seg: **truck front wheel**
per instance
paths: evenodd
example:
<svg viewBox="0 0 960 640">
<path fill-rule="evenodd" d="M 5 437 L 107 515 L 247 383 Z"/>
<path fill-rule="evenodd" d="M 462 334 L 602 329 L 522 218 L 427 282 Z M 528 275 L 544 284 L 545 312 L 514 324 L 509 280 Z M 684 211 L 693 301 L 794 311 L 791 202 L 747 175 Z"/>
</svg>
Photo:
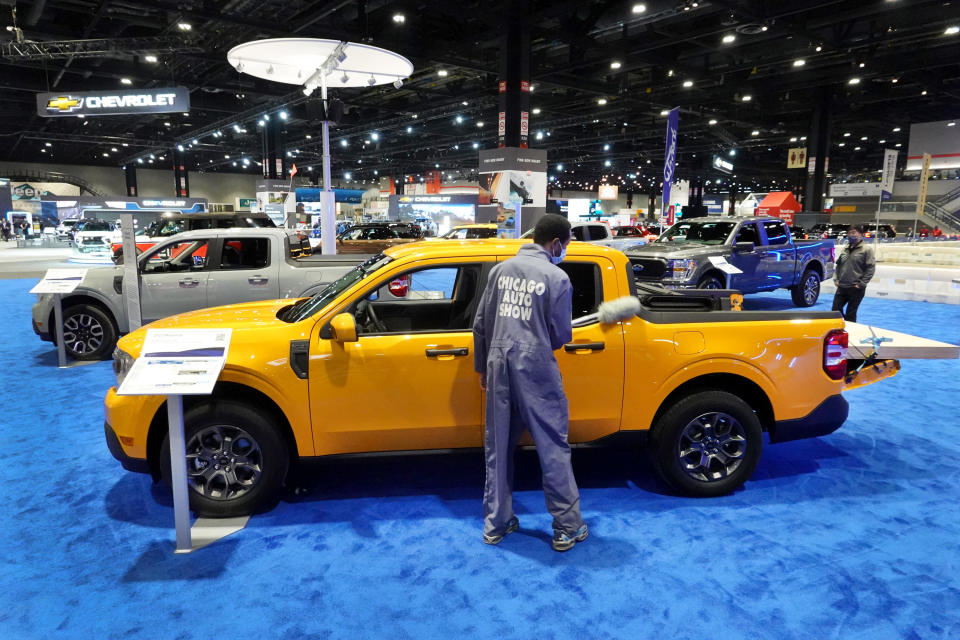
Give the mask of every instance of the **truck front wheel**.
<svg viewBox="0 0 960 640">
<path fill-rule="evenodd" d="M 727 494 L 739 488 L 752 474 L 762 453 L 762 431 L 758 418 L 748 404 L 731 393 L 716 390 L 697 392 L 677 402 L 658 419 L 651 433 L 651 450 L 658 472 L 666 482 L 681 493 L 694 497 L 712 497 Z"/>
<path fill-rule="evenodd" d="M 821 280 L 818 272 L 812 269 L 808 269 L 804 271 L 798 284 L 791 288 L 791 295 L 794 305 L 798 307 L 809 307 L 815 305 L 819 297 Z"/>
<path fill-rule="evenodd" d="M 712 274 L 708 274 L 699 281 L 697 285 L 697 289 L 724 289 L 724 283 L 719 276 Z"/>
<path fill-rule="evenodd" d="M 184 419 L 186 446 L 187 476 L 190 506 L 198 516 L 231 517 L 247 515 L 270 508 L 276 503 L 289 466 L 289 449 L 285 440 L 266 417 L 252 406 L 232 401 L 205 402 L 185 412 Z M 160 451 L 160 467 L 163 478 L 169 486 L 171 475 L 169 437 L 166 436 Z"/>
</svg>

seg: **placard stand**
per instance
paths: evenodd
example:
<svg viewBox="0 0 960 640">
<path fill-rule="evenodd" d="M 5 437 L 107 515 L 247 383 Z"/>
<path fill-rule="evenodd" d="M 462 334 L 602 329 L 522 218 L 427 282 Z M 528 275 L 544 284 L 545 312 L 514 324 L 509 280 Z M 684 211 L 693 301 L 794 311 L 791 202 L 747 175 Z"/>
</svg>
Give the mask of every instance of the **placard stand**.
<svg viewBox="0 0 960 640">
<path fill-rule="evenodd" d="M 85 277 L 87 269 L 57 269 L 48 269 L 43 278 L 29 292 L 33 294 L 52 294 L 54 298 L 54 334 L 58 356 L 58 368 L 67 368 L 64 339 L 62 297 L 63 293 L 71 293 L 80 285 Z"/>
<path fill-rule="evenodd" d="M 200 529 L 201 544 L 194 545 L 190 521 L 188 475 L 186 460 L 186 449 L 183 395 L 210 396 L 225 364 L 231 335 L 231 329 L 148 329 L 144 340 L 140 356 L 136 359 L 117 390 L 117 395 L 165 396 L 167 405 L 169 443 L 176 544 L 175 553 L 188 553 L 244 527 L 249 518 L 203 521 L 199 518 L 194 526 Z"/>
<path fill-rule="evenodd" d="M 58 293 L 54 295 L 55 327 L 55 331 L 58 359 L 58 368 L 67 368 L 64 339 L 62 304 L 62 294 Z"/>
</svg>

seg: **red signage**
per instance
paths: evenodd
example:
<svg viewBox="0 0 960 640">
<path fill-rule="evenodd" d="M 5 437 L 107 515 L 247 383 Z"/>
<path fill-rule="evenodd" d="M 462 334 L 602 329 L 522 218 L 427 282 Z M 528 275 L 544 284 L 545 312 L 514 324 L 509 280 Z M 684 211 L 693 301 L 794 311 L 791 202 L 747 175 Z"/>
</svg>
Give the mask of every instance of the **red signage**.
<svg viewBox="0 0 960 640">
<path fill-rule="evenodd" d="M 521 81 L 521 85 L 520 87 L 522 92 L 529 92 L 530 90 L 530 82 L 528 81 Z"/>
<path fill-rule="evenodd" d="M 505 93 L 507 88 L 507 82 L 505 81 L 499 81 L 499 93 Z"/>
<path fill-rule="evenodd" d="M 529 113 L 522 110 L 520 120 L 520 135 L 523 137 L 527 136 L 529 132 Z"/>
<path fill-rule="evenodd" d="M 498 136 L 505 136 L 505 112 L 500 111 L 498 118 Z"/>
</svg>

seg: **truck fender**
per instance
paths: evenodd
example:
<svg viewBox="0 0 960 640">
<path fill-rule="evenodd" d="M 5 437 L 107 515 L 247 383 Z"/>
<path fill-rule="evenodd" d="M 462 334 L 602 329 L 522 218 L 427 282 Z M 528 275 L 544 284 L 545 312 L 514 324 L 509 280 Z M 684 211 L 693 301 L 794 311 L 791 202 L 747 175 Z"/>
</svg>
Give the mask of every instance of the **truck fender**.
<svg viewBox="0 0 960 640">
<path fill-rule="evenodd" d="M 95 289 L 85 288 L 81 286 L 63 298 L 62 303 L 63 310 L 74 304 L 89 304 L 93 303 L 102 308 L 108 313 L 115 326 L 120 334 L 125 334 L 128 330 L 128 325 L 126 315 L 122 310 L 118 309 L 114 301 L 105 296 L 99 291 Z M 54 313 L 53 305 L 51 304 L 49 324 L 52 326 Z"/>
</svg>

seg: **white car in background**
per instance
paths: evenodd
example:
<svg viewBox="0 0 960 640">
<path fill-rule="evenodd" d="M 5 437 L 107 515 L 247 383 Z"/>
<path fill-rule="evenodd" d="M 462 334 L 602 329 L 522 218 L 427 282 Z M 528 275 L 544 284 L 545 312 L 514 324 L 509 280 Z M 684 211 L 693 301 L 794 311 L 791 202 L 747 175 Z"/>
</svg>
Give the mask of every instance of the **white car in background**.
<svg viewBox="0 0 960 640">
<path fill-rule="evenodd" d="M 58 224 L 55 230 L 56 239 L 62 241 L 64 240 L 72 242 L 74 229 L 81 220 L 78 218 L 64 219 Z"/>
<path fill-rule="evenodd" d="M 77 262 L 112 263 L 112 256 L 111 239 L 115 230 L 113 225 L 107 222 L 98 220 L 85 220 L 80 224 L 76 225 L 73 238 L 73 252 L 71 260 Z"/>
</svg>

